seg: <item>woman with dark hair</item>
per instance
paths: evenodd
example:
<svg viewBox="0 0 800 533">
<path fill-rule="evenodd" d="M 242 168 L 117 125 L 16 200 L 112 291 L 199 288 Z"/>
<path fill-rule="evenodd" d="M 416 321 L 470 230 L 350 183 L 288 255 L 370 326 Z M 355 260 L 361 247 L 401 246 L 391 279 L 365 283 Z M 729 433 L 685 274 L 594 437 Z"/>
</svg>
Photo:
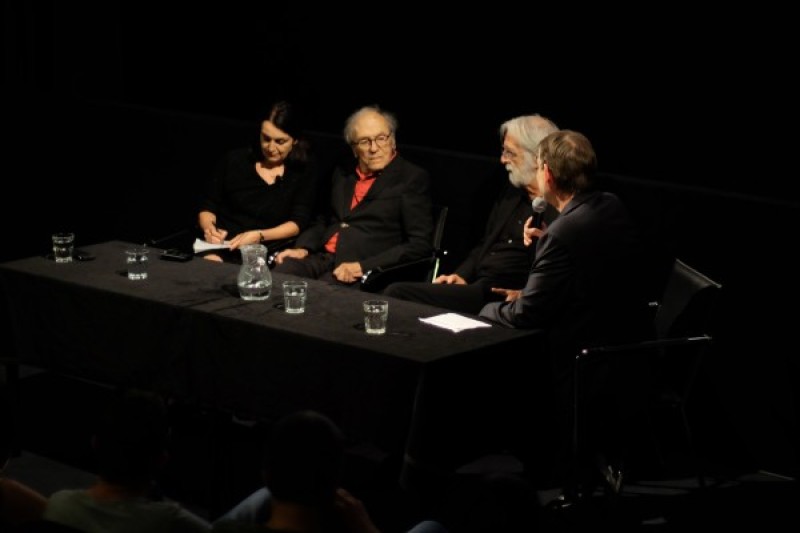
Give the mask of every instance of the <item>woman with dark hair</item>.
<svg viewBox="0 0 800 533">
<path fill-rule="evenodd" d="M 255 146 L 235 149 L 227 153 L 208 182 L 198 216 L 202 239 L 211 244 L 229 244 L 229 250 L 236 250 L 243 245 L 287 240 L 297 235 L 311 222 L 315 203 L 316 178 L 308 141 L 305 137 L 299 111 L 288 101 L 279 101 L 272 105 L 261 121 L 258 142 Z M 239 254 L 229 254 L 224 248 L 222 254 L 214 253 L 204 257 L 220 261 L 225 257 L 236 259 Z"/>
</svg>

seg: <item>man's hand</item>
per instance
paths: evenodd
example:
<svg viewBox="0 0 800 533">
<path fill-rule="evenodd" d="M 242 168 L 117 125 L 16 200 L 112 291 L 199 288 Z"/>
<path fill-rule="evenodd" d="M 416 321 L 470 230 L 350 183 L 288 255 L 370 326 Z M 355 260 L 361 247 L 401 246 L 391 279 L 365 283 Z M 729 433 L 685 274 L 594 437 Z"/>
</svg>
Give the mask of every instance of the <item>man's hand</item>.
<svg viewBox="0 0 800 533">
<path fill-rule="evenodd" d="M 446 275 L 441 275 L 436 278 L 432 283 L 445 284 L 452 284 L 465 285 L 467 284 L 466 280 L 457 274 L 450 274 Z"/>
<path fill-rule="evenodd" d="M 309 255 L 308 250 L 303 248 L 288 248 L 290 249 L 285 249 L 279 252 L 275 258 L 275 264 L 282 264 L 284 258 L 288 258 L 303 259 Z"/>
<path fill-rule="evenodd" d="M 517 290 L 498 288 L 492 287 L 491 291 L 496 294 L 500 294 L 505 296 L 505 302 L 512 302 L 519 298 L 521 294 L 521 290 Z"/>
<path fill-rule="evenodd" d="M 381 533 L 372 521 L 362 501 L 355 497 L 343 488 L 339 488 L 336 493 L 335 500 L 335 508 L 345 524 L 347 531 L 355 533 Z"/>
<path fill-rule="evenodd" d="M 333 276 L 340 282 L 349 284 L 361 280 L 363 273 L 360 263 L 356 262 L 345 262 L 337 266 L 333 271 Z"/>
<path fill-rule="evenodd" d="M 543 235 L 544 231 L 542 229 L 538 228 L 532 226 L 533 217 L 528 217 L 524 225 L 523 232 L 523 242 L 526 247 L 530 246 L 533 242 L 534 239 L 539 238 Z"/>
</svg>

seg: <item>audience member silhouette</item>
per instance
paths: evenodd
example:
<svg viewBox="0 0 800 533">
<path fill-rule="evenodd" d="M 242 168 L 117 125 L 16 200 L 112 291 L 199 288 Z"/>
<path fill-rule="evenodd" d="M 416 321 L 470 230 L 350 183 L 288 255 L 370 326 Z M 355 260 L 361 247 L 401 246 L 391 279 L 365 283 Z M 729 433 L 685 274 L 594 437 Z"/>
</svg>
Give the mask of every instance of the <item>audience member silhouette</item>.
<svg viewBox="0 0 800 533">
<path fill-rule="evenodd" d="M 0 435 L 0 532 L 30 521 L 40 519 L 48 499 L 42 494 L 21 482 L 6 475 L 6 468 L 13 458 L 16 436 L 13 432 L 12 394 L 5 380 L 5 376 L 0 376 L 0 423 L 4 424 Z"/>
<path fill-rule="evenodd" d="M 0 420 L 4 426 L 0 434 L 0 532 L 24 523 L 40 519 L 44 511 L 47 501 L 44 495 L 20 482 L 5 475 L 6 467 L 12 459 L 13 451 L 12 432 L 7 430 L 12 421 L 9 395 L 4 384 L 0 380 Z"/>
<path fill-rule="evenodd" d="M 151 392 L 130 389 L 118 391 L 102 411 L 92 438 L 98 478 L 88 489 L 69 489 L 57 491 L 49 497 L 43 517 L 47 520 L 70 526 L 89 533 L 128 532 L 175 532 L 198 533 L 210 531 L 210 524 L 175 502 L 153 497 L 154 482 L 167 459 L 169 428 L 166 407 L 161 397 Z"/>
<path fill-rule="evenodd" d="M 315 411 L 300 411 L 286 416 L 275 424 L 265 451 L 263 474 L 266 487 L 259 490 L 214 522 L 214 531 L 232 533 L 267 531 L 278 532 L 323 532 L 376 533 L 380 532 L 361 501 L 341 487 L 344 464 L 344 434 L 329 418 Z M 416 525 L 410 532 L 417 533 L 439 533 L 447 531 L 437 522 L 427 521 Z"/>
</svg>

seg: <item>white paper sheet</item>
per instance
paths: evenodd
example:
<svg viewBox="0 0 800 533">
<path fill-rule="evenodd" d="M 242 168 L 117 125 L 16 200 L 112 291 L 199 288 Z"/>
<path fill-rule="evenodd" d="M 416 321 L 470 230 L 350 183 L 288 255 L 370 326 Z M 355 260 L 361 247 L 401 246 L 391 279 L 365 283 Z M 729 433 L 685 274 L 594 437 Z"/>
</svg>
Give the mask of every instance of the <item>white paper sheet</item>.
<svg viewBox="0 0 800 533">
<path fill-rule="evenodd" d="M 207 251 L 211 250 L 226 249 L 230 248 L 230 241 L 225 241 L 221 244 L 212 244 L 198 238 L 195 241 L 193 245 L 193 249 L 195 253 Z"/>
<path fill-rule="evenodd" d="M 490 324 L 459 315 L 455 313 L 447 313 L 426 318 L 419 317 L 420 321 L 455 332 L 459 332 L 468 329 L 491 327 Z"/>
</svg>

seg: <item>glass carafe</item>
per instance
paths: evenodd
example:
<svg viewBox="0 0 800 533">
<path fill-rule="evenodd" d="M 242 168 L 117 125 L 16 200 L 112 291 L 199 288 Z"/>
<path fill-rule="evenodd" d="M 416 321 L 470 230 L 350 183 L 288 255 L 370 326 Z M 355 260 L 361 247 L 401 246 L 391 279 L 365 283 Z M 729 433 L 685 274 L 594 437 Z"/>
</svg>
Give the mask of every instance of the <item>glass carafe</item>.
<svg viewBox="0 0 800 533">
<path fill-rule="evenodd" d="M 254 301 L 267 300 L 271 294 L 272 278 L 267 262 L 267 247 L 261 244 L 249 244 L 241 246 L 242 264 L 237 277 L 237 283 L 240 296 L 243 300 Z"/>
</svg>

